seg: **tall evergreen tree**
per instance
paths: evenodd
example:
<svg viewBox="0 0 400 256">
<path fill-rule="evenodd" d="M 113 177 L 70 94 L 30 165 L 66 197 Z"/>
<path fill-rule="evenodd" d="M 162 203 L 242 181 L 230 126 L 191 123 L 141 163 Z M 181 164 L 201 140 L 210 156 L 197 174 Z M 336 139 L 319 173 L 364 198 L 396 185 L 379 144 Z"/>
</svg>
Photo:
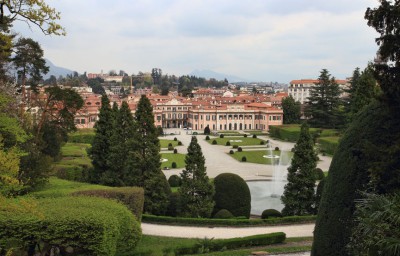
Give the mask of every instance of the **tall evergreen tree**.
<svg viewBox="0 0 400 256">
<path fill-rule="evenodd" d="M 340 97 L 341 91 L 334 77 L 331 77 L 327 69 L 323 69 L 318 79 L 318 83 L 310 89 L 310 95 L 308 99 L 306 110 L 306 115 L 310 117 L 309 122 L 312 126 L 323 128 L 336 128 L 342 124 L 343 120 L 343 116 L 342 112 L 340 108 L 342 103 Z"/>
<path fill-rule="evenodd" d="M 197 139 L 194 135 L 191 140 L 185 160 L 186 165 L 186 169 L 182 171 L 181 176 L 182 180 L 182 184 L 179 190 L 181 201 L 181 211 L 184 216 L 195 217 L 201 217 L 206 218 L 210 217 L 214 204 L 213 198 L 215 190 L 213 184 L 210 183 L 206 172 L 205 161 L 201 148 L 197 141 Z"/>
<path fill-rule="evenodd" d="M 283 119 L 283 123 L 286 124 L 295 124 L 300 122 L 301 112 L 301 108 L 300 103 L 295 101 L 293 97 L 290 95 L 291 96 L 282 99 Z"/>
<path fill-rule="evenodd" d="M 398 43 L 400 38 L 400 25 L 399 21 L 400 1 L 380 0 L 381 5 L 373 9 L 368 8 L 364 17 L 368 20 L 368 25 L 374 27 L 380 35 L 376 40 L 379 45 L 379 57 L 374 65 L 374 75 L 382 90 L 382 94 L 378 97 L 378 101 L 374 101 L 355 116 L 354 120 L 343 136 L 333 158 L 322 196 L 314 233 L 314 238 L 312 250 L 312 255 L 317 256 L 322 255 L 326 256 L 335 255 L 354 255 L 349 249 L 348 244 L 357 224 L 355 220 L 355 202 L 363 198 L 363 193 L 372 191 L 376 194 L 390 194 L 398 191 L 400 184 L 400 146 L 400 137 L 399 133 L 400 127 L 400 47 Z"/>
<path fill-rule="evenodd" d="M 291 165 L 288 169 L 288 174 L 287 178 L 288 182 L 285 186 L 284 193 L 281 198 L 282 201 L 285 206 L 281 213 L 284 215 L 309 215 L 315 213 L 315 185 L 316 181 L 315 172 L 317 157 L 314 149 L 314 145 L 312 137 L 309 131 L 308 125 L 304 123 L 301 127 L 300 136 L 294 148 L 294 154 L 292 160 Z"/>
<path fill-rule="evenodd" d="M 145 196 L 144 211 L 149 213 L 158 214 L 164 214 L 168 205 L 168 200 L 170 192 L 170 188 L 167 180 L 161 169 L 160 143 L 158 137 L 158 131 L 154 124 L 154 118 L 151 104 L 148 98 L 143 95 L 139 101 L 137 107 L 135 114 L 135 127 L 132 139 L 129 142 L 129 164 L 128 162 L 129 171 L 125 177 L 125 181 L 131 185 L 141 186 L 144 188 Z"/>
<path fill-rule="evenodd" d="M 110 169 L 107 160 L 108 156 L 110 152 L 110 139 L 112 134 L 114 121 L 109 99 L 108 99 L 107 95 L 103 95 L 101 99 L 101 107 L 99 112 L 98 119 L 94 127 L 95 129 L 95 134 L 92 145 L 88 153 L 92 161 L 93 168 L 89 175 L 91 182 L 97 183 L 101 183 L 101 178 L 105 172 Z"/>
<path fill-rule="evenodd" d="M 123 186 L 128 185 L 126 179 L 128 155 L 130 150 L 128 146 L 129 144 L 129 140 L 133 137 L 134 133 L 134 120 L 128 105 L 124 100 L 118 112 L 116 112 L 116 107 L 115 103 L 112 110 L 114 117 L 113 123 L 114 122 L 112 133 L 110 139 L 110 144 L 109 153 L 107 157 L 107 161 L 108 169 L 101 178 L 101 182 L 104 184 L 114 186 Z"/>
</svg>

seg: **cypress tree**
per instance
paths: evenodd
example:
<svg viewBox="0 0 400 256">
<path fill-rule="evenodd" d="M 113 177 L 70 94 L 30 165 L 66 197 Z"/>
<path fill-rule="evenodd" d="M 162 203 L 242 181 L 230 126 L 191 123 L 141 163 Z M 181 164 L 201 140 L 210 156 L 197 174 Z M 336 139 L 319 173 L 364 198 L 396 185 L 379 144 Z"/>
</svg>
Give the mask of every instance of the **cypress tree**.
<svg viewBox="0 0 400 256">
<path fill-rule="evenodd" d="M 214 206 L 213 195 L 214 197 L 214 186 L 210 183 L 206 172 L 205 161 L 201 148 L 197 141 L 197 139 L 194 135 L 191 140 L 185 160 L 186 165 L 186 169 L 182 171 L 181 176 L 182 180 L 182 184 L 179 190 L 181 201 L 181 211 L 184 216 L 209 218 L 211 214 Z"/>
<path fill-rule="evenodd" d="M 398 17 L 400 1 L 392 1 L 382 0 L 380 6 L 374 9 L 368 8 L 365 17 L 368 21 L 368 25 L 373 27 L 381 34 L 376 40 L 380 45 L 378 62 L 374 64 L 374 75 L 382 90 L 382 95 L 357 114 L 353 122 L 342 138 L 333 158 L 322 195 L 320 206 L 315 228 L 312 255 L 353 255 L 348 250 L 351 235 L 356 225 L 355 220 L 355 202 L 363 198 L 363 192 L 373 192 L 377 194 L 389 194 L 397 191 L 400 186 L 400 146 L 400 88 L 400 56 L 398 55 L 400 48 L 398 43 L 400 36 Z"/>
<path fill-rule="evenodd" d="M 315 187 L 316 179 L 314 171 L 316 167 L 317 156 L 314 150 L 314 145 L 312 137 L 309 131 L 308 125 L 304 123 L 301 127 L 300 136 L 294 148 L 294 154 L 292 160 L 291 165 L 288 169 L 288 173 L 287 178 L 288 182 L 285 186 L 284 193 L 281 199 L 285 206 L 281 213 L 284 215 L 309 215 L 315 213 Z"/>
<path fill-rule="evenodd" d="M 161 169 L 160 143 L 158 137 L 158 131 L 154 124 L 154 117 L 151 104 L 148 98 L 143 95 L 138 103 L 135 115 L 135 127 L 133 136 L 129 143 L 129 172 L 124 179 L 131 185 L 141 186 L 144 188 L 145 196 L 144 211 L 148 213 L 157 214 L 163 214 L 167 210 L 170 188 L 167 180 Z"/>
<path fill-rule="evenodd" d="M 88 152 L 90 157 L 92 160 L 93 170 L 92 168 L 89 177 L 90 181 L 94 183 L 100 183 L 100 177 L 102 177 L 105 172 L 109 170 L 109 166 L 106 160 L 109 154 L 110 148 L 110 139 L 112 134 L 113 126 L 113 122 L 114 122 L 109 100 L 107 95 L 103 95 L 101 99 L 101 107 L 99 112 L 98 119 L 94 127 L 95 129 L 95 134 L 92 145 Z"/>
</svg>

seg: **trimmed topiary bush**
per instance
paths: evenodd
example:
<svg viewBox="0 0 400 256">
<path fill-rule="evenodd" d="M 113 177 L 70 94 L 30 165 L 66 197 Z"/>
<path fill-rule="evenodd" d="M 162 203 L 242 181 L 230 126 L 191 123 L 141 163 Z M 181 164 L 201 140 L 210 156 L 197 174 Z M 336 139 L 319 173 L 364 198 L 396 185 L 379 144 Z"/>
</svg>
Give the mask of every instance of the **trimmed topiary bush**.
<svg viewBox="0 0 400 256">
<path fill-rule="evenodd" d="M 168 146 L 168 150 L 172 151 L 173 149 L 174 151 L 174 147 L 171 145 L 172 146 Z"/>
<path fill-rule="evenodd" d="M 172 168 L 177 168 L 177 166 L 176 162 L 172 162 L 171 167 Z"/>
<path fill-rule="evenodd" d="M 242 152 L 242 147 L 238 147 L 238 152 Z"/>
<path fill-rule="evenodd" d="M 279 147 L 275 147 L 274 151 L 275 150 L 276 151 L 280 151 Z"/>
<path fill-rule="evenodd" d="M 229 154 L 234 154 L 234 152 L 235 151 L 231 150 L 230 149 Z"/>
<path fill-rule="evenodd" d="M 273 218 L 278 217 L 283 217 L 281 213 L 277 210 L 273 209 L 267 209 L 263 211 L 261 217 L 263 219 L 267 219 L 271 217 Z"/>
<path fill-rule="evenodd" d="M 239 146 L 235 144 L 235 145 L 232 146 L 232 148 L 237 149 Z"/>
<path fill-rule="evenodd" d="M 230 146 L 231 144 L 228 140 L 226 143 L 226 146 Z"/>
<path fill-rule="evenodd" d="M 178 187 L 180 186 L 182 181 L 181 180 L 180 176 L 173 174 L 175 175 L 171 175 L 168 180 L 168 182 L 171 188 L 172 187 Z"/>
<path fill-rule="evenodd" d="M 173 146 L 172 143 L 168 143 L 168 147 L 172 147 Z"/>
<path fill-rule="evenodd" d="M 244 134 L 244 138 L 247 138 L 249 136 L 246 134 Z"/>
<path fill-rule="evenodd" d="M 210 140 L 210 137 L 207 135 L 205 139 L 206 140 Z"/>
<path fill-rule="evenodd" d="M 229 219 L 234 218 L 233 214 L 227 210 L 226 209 L 222 209 L 218 211 L 213 217 L 215 219 Z"/>
<path fill-rule="evenodd" d="M 264 145 L 265 143 L 262 139 L 260 142 L 260 145 Z"/>
<path fill-rule="evenodd" d="M 219 175 L 214 179 L 215 191 L 214 199 L 215 203 L 214 211 L 212 212 L 216 213 L 221 210 L 225 209 L 232 213 L 235 216 L 244 216 L 248 219 L 250 215 L 251 203 L 251 197 L 249 188 L 246 182 L 239 176 L 235 174 L 229 173 L 224 173 Z"/>
<path fill-rule="evenodd" d="M 322 180 L 325 176 L 323 171 L 321 170 L 323 169 L 317 168 L 315 170 L 315 175 L 317 180 Z"/>
<path fill-rule="evenodd" d="M 178 141 L 178 145 L 181 146 L 182 144 L 182 142 L 180 141 Z"/>
<path fill-rule="evenodd" d="M 241 160 L 243 162 L 247 162 L 247 160 L 246 156 L 243 156 Z"/>
<path fill-rule="evenodd" d="M 173 150 L 174 154 L 177 154 L 178 153 L 177 149 L 175 149 Z"/>
<path fill-rule="evenodd" d="M 216 139 L 215 141 L 214 139 L 212 142 L 213 145 L 216 145 L 217 143 Z"/>
<path fill-rule="evenodd" d="M 254 134 L 253 133 L 252 138 L 257 138 L 257 136 L 258 135 Z"/>
<path fill-rule="evenodd" d="M 220 134 L 219 138 L 220 136 L 220 138 L 224 138 L 224 134 Z"/>
<path fill-rule="evenodd" d="M 178 138 L 174 137 L 174 141 L 177 141 L 177 139 Z"/>
</svg>

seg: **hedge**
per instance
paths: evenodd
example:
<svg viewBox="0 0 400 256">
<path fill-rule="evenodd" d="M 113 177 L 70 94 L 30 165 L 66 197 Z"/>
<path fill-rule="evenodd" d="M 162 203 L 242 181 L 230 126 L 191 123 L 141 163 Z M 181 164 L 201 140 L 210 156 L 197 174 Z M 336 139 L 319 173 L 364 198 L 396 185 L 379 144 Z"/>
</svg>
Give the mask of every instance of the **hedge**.
<svg viewBox="0 0 400 256">
<path fill-rule="evenodd" d="M 53 247 L 58 247 L 64 256 L 67 249 L 73 249 L 73 255 L 123 255 L 133 250 L 141 238 L 141 229 L 139 223 L 126 207 L 116 202 L 101 198 L 73 197 L 61 197 L 63 198 L 29 199 L 8 200 L 0 205 L 0 255 L 12 247 L 20 249 L 20 253 L 24 254 L 40 245 L 41 249 L 48 252 Z"/>
<path fill-rule="evenodd" d="M 78 133 L 76 134 L 72 134 L 68 135 L 68 142 L 73 143 L 79 143 L 92 144 L 95 134 L 96 133 L 90 133 L 82 134 Z"/>
<path fill-rule="evenodd" d="M 73 165 L 58 165 L 60 166 L 55 166 L 55 170 L 56 170 L 55 174 L 57 178 L 73 181 L 78 181 L 83 182 L 87 180 L 88 174 L 89 171 L 87 166 L 85 165 L 77 165 L 79 166 Z"/>
<path fill-rule="evenodd" d="M 269 226 L 285 224 L 300 223 L 311 223 L 316 220 L 316 216 L 312 215 L 308 216 L 289 216 L 280 218 L 256 219 L 245 219 L 241 218 L 229 219 L 217 219 L 195 218 L 167 217 L 169 216 L 157 216 L 153 215 L 143 214 L 142 218 L 142 222 L 149 223 L 161 224 L 170 225 L 170 224 L 183 226 Z"/>
<path fill-rule="evenodd" d="M 91 190 L 79 191 L 73 193 L 70 195 L 79 196 L 89 196 L 100 197 L 110 199 L 115 199 L 123 204 L 136 216 L 138 220 L 141 220 L 142 216 L 144 201 L 144 192 L 143 188 L 135 187 L 115 187 L 117 188 Z"/>
<path fill-rule="evenodd" d="M 339 144 L 339 137 L 322 137 L 318 139 L 318 141 L 320 148 L 321 152 L 326 153 L 330 155 L 333 155 L 335 152 Z"/>
<path fill-rule="evenodd" d="M 286 237 L 286 234 L 282 232 L 278 232 L 276 233 L 264 234 L 245 237 L 226 239 L 208 240 L 204 240 L 204 244 L 200 242 L 194 245 L 190 246 L 180 246 L 175 248 L 174 251 L 175 255 L 180 255 L 195 254 L 205 252 L 209 252 L 225 250 L 230 250 L 238 248 L 262 246 L 281 243 L 285 241 Z"/>
<path fill-rule="evenodd" d="M 300 126 L 296 125 L 297 126 L 290 125 L 292 126 L 285 125 L 287 126 L 270 126 L 269 128 L 269 132 L 270 136 L 276 138 L 287 141 L 296 142 L 297 142 L 298 139 L 300 135 Z M 310 132 L 314 139 L 319 136 L 319 135 L 322 131 L 322 129 L 313 128 L 309 128 Z"/>
</svg>

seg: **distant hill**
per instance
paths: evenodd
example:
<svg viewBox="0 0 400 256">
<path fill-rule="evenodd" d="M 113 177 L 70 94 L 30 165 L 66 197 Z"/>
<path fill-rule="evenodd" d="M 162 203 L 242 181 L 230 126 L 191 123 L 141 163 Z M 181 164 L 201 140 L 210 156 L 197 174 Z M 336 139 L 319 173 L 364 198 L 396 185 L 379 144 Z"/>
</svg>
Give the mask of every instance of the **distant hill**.
<svg viewBox="0 0 400 256">
<path fill-rule="evenodd" d="M 49 66 L 49 72 L 44 76 L 42 77 L 45 79 L 49 78 L 52 74 L 53 75 L 57 78 L 61 75 L 65 77 L 66 75 L 71 74 L 75 71 L 69 69 L 57 66 L 53 64 L 50 60 L 46 59 L 46 65 Z"/>
<path fill-rule="evenodd" d="M 247 82 L 248 80 L 246 79 L 230 75 L 219 73 L 209 70 L 194 70 L 188 75 L 192 75 L 198 77 L 202 77 L 208 79 L 213 78 L 217 80 L 224 80 L 225 78 L 229 81 L 227 82 Z"/>
</svg>

